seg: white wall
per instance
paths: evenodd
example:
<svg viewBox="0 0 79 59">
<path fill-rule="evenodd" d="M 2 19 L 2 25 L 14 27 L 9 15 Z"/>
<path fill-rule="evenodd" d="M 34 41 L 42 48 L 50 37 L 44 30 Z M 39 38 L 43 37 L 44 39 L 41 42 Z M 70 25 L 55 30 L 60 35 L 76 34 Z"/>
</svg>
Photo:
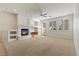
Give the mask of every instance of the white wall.
<svg viewBox="0 0 79 59">
<path fill-rule="evenodd" d="M 31 18 L 28 13 L 24 12 L 20 12 L 19 14 L 18 12 L 17 19 L 17 26 L 18 34 L 18 38 L 19 40 L 23 40 L 26 39 L 31 38 L 30 32 L 31 34 L 32 31 L 32 27 L 30 26 L 34 24 L 30 24 L 32 23 L 31 20 L 32 22 Z M 25 36 L 21 36 L 21 30 L 22 28 L 27 29 L 29 29 L 29 35 Z"/>
<path fill-rule="evenodd" d="M 17 19 L 16 15 L 10 13 L 4 12 L 0 12 L 0 31 L 1 35 L 0 38 L 1 36 L 3 40 L 7 40 L 8 38 L 8 30 L 11 30 L 16 29 Z"/>
<path fill-rule="evenodd" d="M 77 4 L 75 5 L 74 18 L 74 25 L 73 23 L 74 29 L 73 27 L 74 31 L 74 40 L 76 51 L 76 52 L 79 57 L 79 4 Z"/>
<path fill-rule="evenodd" d="M 17 19 L 16 15 L 5 12 L 0 12 L 0 31 L 5 31 L 9 30 L 16 29 Z"/>
<path fill-rule="evenodd" d="M 17 24 L 18 26 L 23 25 L 29 26 L 29 21 L 30 21 L 29 17 L 27 13 L 18 13 L 17 18 Z"/>
<path fill-rule="evenodd" d="M 53 18 L 44 20 L 43 23 L 46 23 L 46 28 L 42 31 L 46 32 L 43 34 L 46 35 L 50 37 L 62 38 L 69 39 L 73 39 L 73 38 L 72 25 L 73 25 L 72 22 L 73 18 L 72 20 L 73 15 L 71 14 L 69 15 L 68 15 L 61 17 Z M 60 20 L 64 20 L 62 21 L 67 20 L 68 20 L 69 24 L 68 30 L 57 30 L 59 29 L 55 30 L 49 30 L 49 23 L 53 21 L 59 21 Z"/>
<path fill-rule="evenodd" d="M 47 16 L 51 16 L 51 18 L 63 16 L 70 14 L 73 14 L 74 12 L 74 5 L 76 4 L 70 3 L 72 4 L 64 3 L 61 4 L 59 3 L 55 4 L 40 4 L 41 8 L 44 14 L 45 12 L 49 15 Z M 58 37 L 63 38 L 70 39 L 74 38 L 71 36 L 73 36 L 72 29 L 70 30 L 72 31 L 54 31 L 52 32 L 48 30 L 46 35 L 53 37 L 51 36 L 55 37 Z M 73 20 L 70 21 L 71 26 L 70 27 L 72 28 L 72 22 Z M 50 20 L 50 18 L 46 19 L 49 20 Z M 48 24 L 48 21 L 47 22 Z M 48 26 L 48 25 L 47 24 L 47 26 Z M 42 29 L 42 31 L 43 31 L 43 30 Z M 46 30 L 45 29 L 45 31 L 46 31 Z"/>
</svg>

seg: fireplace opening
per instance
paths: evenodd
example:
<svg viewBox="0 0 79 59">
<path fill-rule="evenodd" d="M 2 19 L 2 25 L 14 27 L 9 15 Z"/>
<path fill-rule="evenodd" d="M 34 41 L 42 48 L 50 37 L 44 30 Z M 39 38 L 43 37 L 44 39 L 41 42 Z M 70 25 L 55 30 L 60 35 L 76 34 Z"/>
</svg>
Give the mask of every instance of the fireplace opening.
<svg viewBox="0 0 79 59">
<path fill-rule="evenodd" d="M 29 35 L 29 29 L 21 29 L 21 36 Z"/>
</svg>

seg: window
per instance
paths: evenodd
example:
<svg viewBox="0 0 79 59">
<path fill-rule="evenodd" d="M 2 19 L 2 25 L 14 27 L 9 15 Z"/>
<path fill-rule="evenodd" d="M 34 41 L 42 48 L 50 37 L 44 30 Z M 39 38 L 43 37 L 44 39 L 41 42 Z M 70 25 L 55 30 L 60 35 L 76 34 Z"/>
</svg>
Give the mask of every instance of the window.
<svg viewBox="0 0 79 59">
<path fill-rule="evenodd" d="M 56 30 L 56 21 L 53 21 L 53 30 Z"/>
<path fill-rule="evenodd" d="M 69 21 L 68 20 L 64 20 L 64 30 L 68 30 L 69 28 Z"/>
<path fill-rule="evenodd" d="M 52 27 L 52 20 L 49 24 L 49 27 Z"/>
<path fill-rule="evenodd" d="M 59 20 L 58 23 L 58 30 L 63 30 L 63 20 Z"/>
<path fill-rule="evenodd" d="M 52 27 L 52 21 L 50 21 L 49 25 L 49 29 L 52 30 L 53 25 Z"/>
</svg>

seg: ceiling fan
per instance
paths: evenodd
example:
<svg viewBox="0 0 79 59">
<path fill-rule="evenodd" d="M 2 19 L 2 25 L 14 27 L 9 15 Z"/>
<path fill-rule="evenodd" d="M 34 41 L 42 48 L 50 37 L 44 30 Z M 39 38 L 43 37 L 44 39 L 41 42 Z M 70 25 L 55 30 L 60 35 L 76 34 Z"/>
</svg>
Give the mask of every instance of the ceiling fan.
<svg viewBox="0 0 79 59">
<path fill-rule="evenodd" d="M 40 16 L 45 17 L 47 17 L 47 13 L 42 13 L 41 11 Z"/>
<path fill-rule="evenodd" d="M 45 17 L 52 17 L 47 15 L 49 14 L 47 13 L 40 12 L 40 16 Z"/>
</svg>

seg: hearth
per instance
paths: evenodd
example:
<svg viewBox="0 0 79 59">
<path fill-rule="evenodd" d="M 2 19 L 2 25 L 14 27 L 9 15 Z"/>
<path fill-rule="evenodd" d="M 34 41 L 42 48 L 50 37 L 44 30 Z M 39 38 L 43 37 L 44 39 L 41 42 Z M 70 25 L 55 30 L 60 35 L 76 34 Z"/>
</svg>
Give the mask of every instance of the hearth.
<svg viewBox="0 0 79 59">
<path fill-rule="evenodd" d="M 21 36 L 24 36 L 29 35 L 29 29 L 21 29 Z"/>
</svg>

